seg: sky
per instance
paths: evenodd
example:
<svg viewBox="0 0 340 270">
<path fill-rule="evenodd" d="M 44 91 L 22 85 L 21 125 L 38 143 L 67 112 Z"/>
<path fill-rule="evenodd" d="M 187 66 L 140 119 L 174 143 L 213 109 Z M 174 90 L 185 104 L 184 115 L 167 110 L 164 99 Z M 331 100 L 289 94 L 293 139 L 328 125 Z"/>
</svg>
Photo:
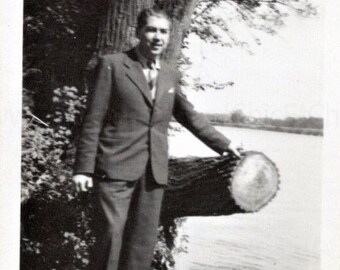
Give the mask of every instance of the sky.
<svg viewBox="0 0 340 270">
<path fill-rule="evenodd" d="M 289 16 L 284 27 L 280 28 L 277 35 L 260 34 L 262 45 L 258 46 L 254 44 L 251 47 L 252 54 L 241 48 L 224 48 L 206 43 L 195 36 L 189 37 L 189 49 L 184 52 L 194 64 L 187 72 L 192 77 L 199 77 L 202 82 L 224 82 L 233 81 L 234 85 L 223 90 L 211 90 L 203 92 L 185 91 L 188 97 L 198 111 L 210 113 L 227 113 L 240 108 L 246 114 L 253 117 L 270 117 L 274 118 L 297 117 L 307 117 L 311 116 L 322 117 L 323 112 L 322 87 L 322 51 L 323 27 L 322 10 L 319 9 L 319 16 L 311 18 L 304 18 L 294 15 Z M 245 30 L 240 28 L 240 33 Z"/>
</svg>

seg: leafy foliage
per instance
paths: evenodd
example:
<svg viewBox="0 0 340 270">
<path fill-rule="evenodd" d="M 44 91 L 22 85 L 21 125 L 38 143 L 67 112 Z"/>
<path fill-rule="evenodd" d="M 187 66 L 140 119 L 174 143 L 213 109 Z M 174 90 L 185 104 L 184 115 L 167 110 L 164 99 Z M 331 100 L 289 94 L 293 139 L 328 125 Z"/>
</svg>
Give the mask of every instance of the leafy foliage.
<svg viewBox="0 0 340 270">
<path fill-rule="evenodd" d="M 245 25 L 248 31 L 247 37 L 252 36 L 252 41 L 259 45 L 262 43 L 257 36 L 259 32 L 264 32 L 270 34 L 276 34 L 278 29 L 284 25 L 285 18 L 290 14 L 294 13 L 304 17 L 314 16 L 317 14 L 316 7 L 308 0 L 287 0 L 283 1 L 277 0 L 213 0 L 209 1 L 205 0 L 199 0 L 193 15 L 191 28 L 188 34 L 192 33 L 197 35 L 203 40 L 207 42 L 227 47 L 237 46 L 246 48 L 248 49 L 250 41 L 240 35 L 240 25 Z"/>
<path fill-rule="evenodd" d="M 246 122 L 248 118 L 242 111 L 243 110 L 236 110 L 232 112 L 230 118 L 233 123 L 244 123 Z"/>
<path fill-rule="evenodd" d="M 54 109 L 52 114 L 46 115 L 47 123 L 45 123 L 34 116 L 29 105 L 24 104 L 23 109 L 22 153 L 22 175 L 23 191 L 25 195 L 34 192 L 39 192 L 44 185 L 52 185 L 56 183 L 64 181 L 69 175 L 65 175 L 64 167 L 62 157 L 65 149 L 69 148 L 71 144 L 72 130 L 77 118 L 85 108 L 85 96 L 78 97 L 77 93 L 77 89 L 70 87 L 64 87 L 61 89 L 55 89 L 53 99 Z"/>
<path fill-rule="evenodd" d="M 258 121 L 266 125 L 278 126 L 285 127 L 302 128 L 319 129 L 323 129 L 323 122 L 322 118 L 312 117 L 297 117 L 299 118 L 292 117 L 288 117 L 284 119 L 260 118 L 259 117 Z"/>
<path fill-rule="evenodd" d="M 193 78 L 186 72 L 191 69 L 192 63 L 189 58 L 182 53 L 177 63 L 177 66 L 180 72 L 181 76 L 180 84 L 182 89 L 189 89 L 195 91 L 217 90 L 223 90 L 227 87 L 232 87 L 235 83 L 231 81 L 225 82 L 221 82 L 219 83 L 215 81 L 208 83 L 203 83 L 200 78 L 196 77 L 197 78 Z"/>
<path fill-rule="evenodd" d="M 64 85 L 74 85 L 78 86 L 83 82 L 82 78 L 85 72 L 84 68 L 89 58 L 93 51 L 97 27 L 98 16 L 100 16 L 102 1 L 76 0 L 24 0 L 24 42 L 23 46 L 24 54 L 24 71 L 33 68 L 39 70 L 39 81 L 48 84 L 43 87 L 49 86 L 55 88 Z M 35 83 L 36 78 L 28 78 L 27 83 L 31 84 Z"/>
<path fill-rule="evenodd" d="M 177 218 L 176 220 L 172 220 L 168 222 L 163 222 L 166 223 L 159 227 L 158 241 L 155 248 L 154 257 L 152 264 L 152 270 L 166 270 L 175 269 L 175 263 L 173 255 L 181 253 L 187 253 L 186 243 L 188 242 L 188 235 L 182 235 L 178 238 L 178 228 L 185 222 L 186 218 Z M 175 239 L 178 241 L 176 245 L 174 244 Z"/>
<path fill-rule="evenodd" d="M 85 218 L 86 214 L 92 208 L 82 208 L 82 199 L 74 197 L 70 180 L 72 173 L 72 156 L 65 156 L 65 150 L 71 145 L 72 126 L 84 107 L 85 97 L 80 98 L 76 95 L 77 89 L 70 87 L 54 90 L 54 113 L 47 116 L 47 123 L 43 122 L 32 114 L 29 102 L 23 108 L 22 157 L 22 269 L 72 269 L 77 269 L 81 266 L 86 266 L 89 243 L 94 242 L 89 233 L 88 219 Z M 25 95 L 30 91 L 24 90 Z"/>
</svg>

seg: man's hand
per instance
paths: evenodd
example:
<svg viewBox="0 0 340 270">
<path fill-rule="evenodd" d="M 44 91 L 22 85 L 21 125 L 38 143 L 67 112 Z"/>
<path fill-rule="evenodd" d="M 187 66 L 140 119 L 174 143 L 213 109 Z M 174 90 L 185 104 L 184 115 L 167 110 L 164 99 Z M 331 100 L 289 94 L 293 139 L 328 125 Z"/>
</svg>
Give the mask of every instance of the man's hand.
<svg viewBox="0 0 340 270">
<path fill-rule="evenodd" d="M 231 142 L 230 142 L 227 152 L 228 154 L 228 152 L 233 154 L 239 158 L 241 158 L 241 157 L 243 150 L 242 144 Z"/>
<path fill-rule="evenodd" d="M 80 174 L 76 175 L 74 175 L 72 180 L 75 186 L 76 191 L 79 192 L 84 192 L 88 191 L 88 188 L 92 188 L 93 186 L 93 180 L 91 176 L 84 175 Z"/>
</svg>

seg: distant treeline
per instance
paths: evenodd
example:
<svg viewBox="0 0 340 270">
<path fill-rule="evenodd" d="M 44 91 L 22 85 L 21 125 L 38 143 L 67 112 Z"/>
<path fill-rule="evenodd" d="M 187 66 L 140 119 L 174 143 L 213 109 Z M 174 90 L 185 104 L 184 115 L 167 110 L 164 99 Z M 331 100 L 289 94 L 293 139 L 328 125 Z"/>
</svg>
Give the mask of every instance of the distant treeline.
<svg viewBox="0 0 340 270">
<path fill-rule="evenodd" d="M 240 110 L 236 110 L 228 114 L 224 114 L 214 113 L 205 114 L 210 121 L 214 124 L 219 125 L 235 126 L 245 128 L 250 128 L 270 130 L 284 132 L 303 134 L 312 135 L 323 135 L 323 119 L 315 117 L 288 117 L 284 119 L 279 119 L 271 118 L 267 117 L 261 118 L 250 117 L 246 115 Z"/>
</svg>

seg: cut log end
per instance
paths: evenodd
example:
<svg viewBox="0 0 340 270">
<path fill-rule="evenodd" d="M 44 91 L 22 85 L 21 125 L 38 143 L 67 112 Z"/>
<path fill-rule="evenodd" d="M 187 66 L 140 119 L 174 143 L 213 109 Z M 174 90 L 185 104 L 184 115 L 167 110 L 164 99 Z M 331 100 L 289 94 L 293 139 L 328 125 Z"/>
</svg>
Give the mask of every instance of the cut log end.
<svg viewBox="0 0 340 270">
<path fill-rule="evenodd" d="M 279 186 L 279 176 L 278 171 L 274 163 L 262 153 L 258 152 L 247 152 L 245 156 L 235 170 L 231 179 L 231 183 L 230 188 L 231 194 L 234 199 L 236 204 L 242 209 L 248 212 L 256 212 L 265 206 L 275 196 Z"/>
</svg>

